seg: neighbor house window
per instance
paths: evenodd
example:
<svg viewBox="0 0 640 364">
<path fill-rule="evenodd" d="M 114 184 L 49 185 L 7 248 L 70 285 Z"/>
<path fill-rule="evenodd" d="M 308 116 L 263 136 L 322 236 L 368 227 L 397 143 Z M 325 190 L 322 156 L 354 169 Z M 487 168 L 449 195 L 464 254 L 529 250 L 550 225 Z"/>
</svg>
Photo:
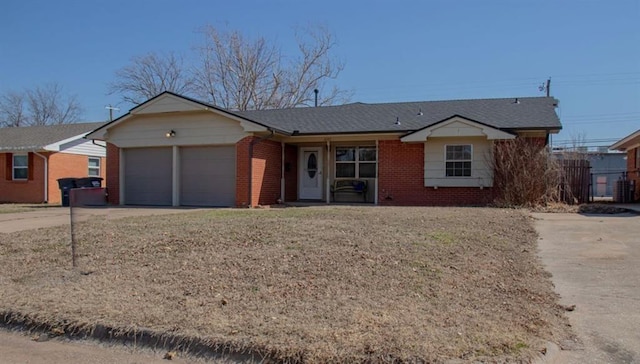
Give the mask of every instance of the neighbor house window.
<svg viewBox="0 0 640 364">
<path fill-rule="evenodd" d="M 639 147 L 635 149 L 635 157 L 636 157 L 635 161 L 635 165 L 636 169 L 640 169 L 640 147 Z"/>
<path fill-rule="evenodd" d="M 446 177 L 471 177 L 472 153 L 472 145 L 447 145 L 445 153 L 445 163 Z"/>
<path fill-rule="evenodd" d="M 337 147 L 335 154 L 335 178 L 376 178 L 376 168 L 377 164 L 376 157 L 376 147 Z"/>
<path fill-rule="evenodd" d="M 99 177 L 100 175 L 100 158 L 94 157 L 89 157 L 88 160 L 88 176 L 95 177 Z"/>
<path fill-rule="evenodd" d="M 25 154 L 17 154 L 13 156 L 13 180 L 28 180 L 28 156 Z"/>
</svg>

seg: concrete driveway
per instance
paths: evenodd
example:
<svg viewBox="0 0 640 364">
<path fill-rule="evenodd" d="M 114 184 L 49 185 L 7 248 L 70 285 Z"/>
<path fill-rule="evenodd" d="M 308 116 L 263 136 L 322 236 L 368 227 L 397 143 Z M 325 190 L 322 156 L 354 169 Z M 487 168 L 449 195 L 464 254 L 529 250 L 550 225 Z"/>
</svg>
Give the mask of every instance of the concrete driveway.
<svg viewBox="0 0 640 364">
<path fill-rule="evenodd" d="M 564 305 L 576 305 L 575 311 L 566 312 L 571 324 L 580 339 L 579 343 L 562 343 L 563 349 L 554 359 L 558 363 L 640 363 L 640 216 L 631 214 L 608 215 L 552 214 L 533 214 L 536 219 L 535 226 L 539 234 L 539 254 L 548 271 L 553 275 L 552 279 Z"/>
<path fill-rule="evenodd" d="M 48 207 L 36 209 L 32 211 L 13 213 L 6 213 L 0 214 L 0 233 L 8 233 L 25 230 L 62 225 L 68 225 L 70 222 L 70 207 Z M 97 217 L 109 219 L 114 219 L 135 216 L 144 216 L 187 212 L 198 210 L 197 208 L 141 207 L 95 207 L 91 208 L 77 208 L 75 215 L 79 221 L 86 220 Z"/>
</svg>

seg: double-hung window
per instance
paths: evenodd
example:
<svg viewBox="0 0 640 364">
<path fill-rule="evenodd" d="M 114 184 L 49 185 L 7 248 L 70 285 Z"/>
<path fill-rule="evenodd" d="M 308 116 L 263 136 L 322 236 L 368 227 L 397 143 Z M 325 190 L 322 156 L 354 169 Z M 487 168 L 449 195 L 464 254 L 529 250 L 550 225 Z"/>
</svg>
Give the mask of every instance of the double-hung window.
<svg viewBox="0 0 640 364">
<path fill-rule="evenodd" d="M 13 154 L 13 163 L 12 167 L 13 173 L 13 180 L 27 180 L 29 175 L 28 170 L 28 155 L 24 154 Z"/>
<path fill-rule="evenodd" d="M 472 145 L 468 144 L 464 145 L 447 145 L 445 152 L 445 165 L 446 177 L 471 177 L 472 173 Z"/>
<path fill-rule="evenodd" d="M 335 154 L 335 178 L 375 178 L 377 164 L 375 147 L 336 147 Z"/>
<path fill-rule="evenodd" d="M 88 176 L 93 177 L 100 177 L 100 158 L 98 157 L 89 157 L 88 160 Z"/>
</svg>

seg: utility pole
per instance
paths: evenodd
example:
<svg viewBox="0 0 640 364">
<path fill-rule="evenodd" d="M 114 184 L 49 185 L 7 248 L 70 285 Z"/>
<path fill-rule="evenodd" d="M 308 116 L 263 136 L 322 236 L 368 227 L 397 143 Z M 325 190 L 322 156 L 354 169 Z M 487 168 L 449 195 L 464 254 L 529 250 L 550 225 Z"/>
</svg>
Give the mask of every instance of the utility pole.
<svg viewBox="0 0 640 364">
<path fill-rule="evenodd" d="M 550 97 L 550 90 L 551 82 L 551 78 L 549 77 L 546 82 L 546 83 L 543 82 L 539 87 L 539 91 L 546 91 L 546 96 L 549 97 Z"/>
<path fill-rule="evenodd" d="M 109 110 L 109 121 L 113 121 L 113 112 L 114 110 L 118 111 L 121 109 L 112 106 L 110 103 L 109 105 L 104 108 Z"/>
<path fill-rule="evenodd" d="M 547 78 L 549 79 L 546 82 L 546 96 L 549 97 L 550 95 L 550 90 L 551 78 Z"/>
</svg>

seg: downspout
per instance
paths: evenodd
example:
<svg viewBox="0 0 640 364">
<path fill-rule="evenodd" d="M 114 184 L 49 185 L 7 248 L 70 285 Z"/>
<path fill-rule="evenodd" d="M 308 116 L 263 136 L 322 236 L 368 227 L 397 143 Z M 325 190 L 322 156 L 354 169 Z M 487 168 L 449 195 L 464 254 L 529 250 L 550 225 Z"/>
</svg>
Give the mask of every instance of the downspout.
<svg viewBox="0 0 640 364">
<path fill-rule="evenodd" d="M 249 167 L 248 176 L 248 186 L 249 184 L 248 193 L 248 207 L 252 207 L 252 189 L 253 185 L 252 180 L 252 165 L 254 145 L 262 141 L 272 138 L 274 135 L 274 130 L 270 129 L 269 130 L 271 134 L 267 136 L 254 139 L 250 142 L 249 147 L 249 160 L 248 169 Z"/>
<path fill-rule="evenodd" d="M 44 203 L 48 203 L 48 175 L 49 177 L 48 168 L 48 159 L 43 155 L 35 151 L 33 151 L 34 154 L 42 158 L 44 162 Z"/>
<path fill-rule="evenodd" d="M 92 141 L 92 144 L 106 149 L 106 146 L 105 145 L 101 145 L 96 143 L 95 139 L 90 140 Z"/>
</svg>

